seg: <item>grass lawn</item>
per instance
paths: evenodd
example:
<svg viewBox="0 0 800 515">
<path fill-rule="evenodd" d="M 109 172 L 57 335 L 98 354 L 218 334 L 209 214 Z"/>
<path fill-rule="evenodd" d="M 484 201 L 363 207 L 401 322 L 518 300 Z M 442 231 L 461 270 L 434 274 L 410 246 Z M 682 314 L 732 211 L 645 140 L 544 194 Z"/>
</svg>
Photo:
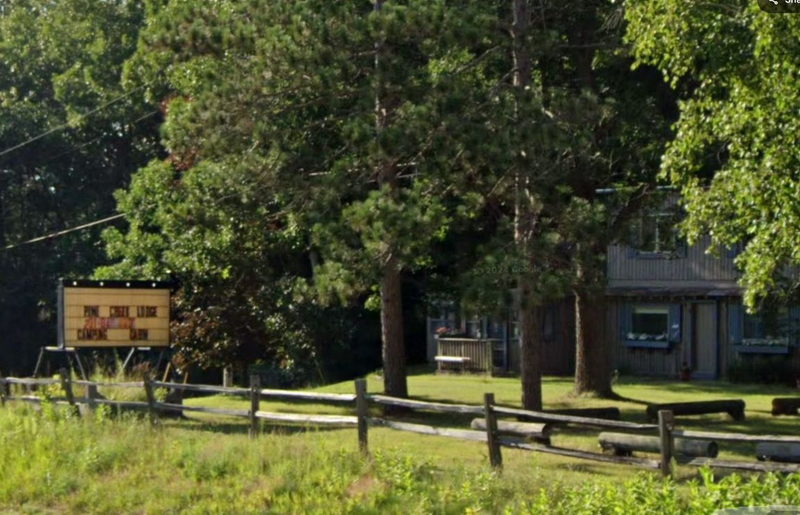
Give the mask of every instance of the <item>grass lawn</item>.
<svg viewBox="0 0 800 515">
<path fill-rule="evenodd" d="M 797 390 L 782 387 L 721 382 L 681 382 L 633 378 L 621 379 L 614 389 L 624 400 L 609 400 L 572 396 L 572 378 L 546 377 L 543 381 L 543 394 L 545 409 L 615 406 L 620 409 L 624 421 L 646 422 L 645 409 L 647 403 L 726 399 L 743 399 L 746 403 L 746 421 L 735 422 L 726 414 L 679 417 L 677 427 L 761 434 L 797 435 L 800 431 L 800 419 L 790 416 L 774 417 L 770 415 L 772 397 L 800 395 Z M 409 392 L 412 397 L 433 401 L 481 404 L 484 392 L 493 392 L 498 403 L 519 407 L 521 394 L 519 379 L 491 377 L 476 375 L 436 375 L 427 370 L 418 370 L 409 377 Z M 563 478 L 565 473 L 578 482 L 587 479 L 622 480 L 638 472 L 632 467 L 604 464 L 550 455 L 503 449 L 506 475 L 531 478 L 541 474 L 536 480 L 546 482 L 555 477 Z M 399 450 L 410 455 L 475 466 L 487 466 L 488 457 L 485 445 L 446 438 L 400 432 L 383 428 L 370 428 L 370 445 L 372 450 Z M 552 438 L 554 445 L 598 452 L 597 429 L 564 428 L 556 432 Z M 269 402 L 262 402 L 262 410 L 281 412 L 353 414 L 349 408 L 327 405 Z M 467 427 L 472 417 L 415 412 L 403 417 L 408 420 L 442 426 Z M 224 396 L 187 398 L 186 404 L 248 409 L 250 401 Z M 754 459 L 754 445 L 720 443 L 720 458 Z M 356 448 L 356 435 L 353 429 L 329 430 L 326 438 Z M 314 389 L 323 392 L 354 393 L 354 384 L 349 381 Z M 368 377 L 368 391 L 382 392 L 382 378 L 373 374 Z M 684 479 L 698 476 L 696 468 L 678 467 L 677 478 Z M 222 418 L 192 413 L 191 418 L 212 423 Z M 230 429 L 240 426 L 239 431 L 245 431 L 246 421 L 227 419 Z M 265 426 L 265 432 L 279 430 L 271 426 Z"/>
<path fill-rule="evenodd" d="M 572 513 L 711 513 L 718 508 L 755 504 L 800 504 L 800 476 L 755 476 L 750 480 L 731 475 L 717 482 L 693 469 L 680 468 L 675 482 L 663 482 L 657 475 L 630 468 L 507 449 L 503 450 L 505 466 L 501 475 L 490 470 L 485 444 L 374 428 L 369 429 L 371 458 L 359 456 L 355 429 L 312 429 L 264 425 L 257 440 L 247 438 L 247 420 L 189 413 L 187 419 L 162 419 L 161 428 L 151 428 L 145 417 L 132 414 L 113 416 L 104 409 L 81 419 L 46 404 L 39 413 L 27 405 L 8 405 L 0 414 L 0 512 L 189 513 Z M 546 408 L 617 405 L 626 420 L 644 421 L 645 402 L 732 398 L 743 398 L 747 404 L 747 422 L 733 423 L 725 415 L 681 418 L 678 426 L 761 433 L 795 434 L 800 426 L 795 417 L 770 417 L 770 398 L 797 393 L 789 389 L 719 383 L 679 383 L 634 379 L 622 380 L 615 390 L 627 400 L 614 402 L 570 396 L 570 378 L 545 378 L 544 393 Z M 493 392 L 502 404 L 519 405 L 520 388 L 518 379 L 462 375 L 436 375 L 420 369 L 409 378 L 410 393 L 417 398 L 479 404 L 484 392 Z M 596 431 L 569 429 L 556 433 L 554 444 L 597 451 Z M 328 406 L 262 402 L 263 411 L 347 413 L 347 409 Z M 248 408 L 248 400 L 223 396 L 187 398 L 186 404 Z M 465 427 L 470 418 L 419 413 L 414 419 L 437 425 Z M 725 455 L 752 459 L 752 447 L 732 448 L 721 443 Z M 352 393 L 352 381 L 315 389 L 328 392 Z M 369 376 L 369 391 L 381 391 L 380 377 Z"/>
</svg>

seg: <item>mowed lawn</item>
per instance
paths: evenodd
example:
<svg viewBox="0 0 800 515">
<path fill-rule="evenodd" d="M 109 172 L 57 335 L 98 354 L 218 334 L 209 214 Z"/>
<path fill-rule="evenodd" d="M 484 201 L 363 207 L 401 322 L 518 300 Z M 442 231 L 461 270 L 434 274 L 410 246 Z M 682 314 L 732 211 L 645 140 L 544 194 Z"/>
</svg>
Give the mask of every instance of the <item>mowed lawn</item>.
<svg viewBox="0 0 800 515">
<path fill-rule="evenodd" d="M 370 457 L 359 455 L 355 428 L 324 429 L 263 424 L 256 440 L 248 438 L 248 419 L 189 413 L 184 419 L 162 418 L 158 428 L 151 427 L 145 415 L 129 413 L 114 414 L 104 409 L 78 419 L 67 410 L 45 404 L 40 411 L 13 401 L 0 411 L 0 513 L 538 513 L 574 514 L 623 513 L 713 513 L 717 508 L 757 504 L 800 504 L 800 477 L 757 476 L 743 480 L 731 475 L 717 483 L 693 469 L 679 468 L 675 482 L 663 482 L 657 474 L 632 468 L 509 449 L 503 449 L 504 468 L 501 474 L 490 469 L 485 444 L 376 428 L 369 429 Z M 626 400 L 614 401 L 572 397 L 570 378 L 545 378 L 544 391 L 546 408 L 618 406 L 626 420 L 643 421 L 646 402 L 734 398 L 746 400 L 748 421 L 734 424 L 726 415 L 680 418 L 679 426 L 761 433 L 796 434 L 800 426 L 798 418 L 769 416 L 770 398 L 796 394 L 792 389 L 694 382 L 690 383 L 657 382 L 631 378 L 622 380 L 615 389 Z M 500 403 L 519 406 L 519 379 L 463 375 L 437 375 L 420 370 L 408 379 L 412 397 L 479 405 L 485 392 L 493 392 Z M 566 428 L 555 433 L 555 445 L 598 451 L 597 431 Z M 262 402 L 261 410 L 308 413 L 352 413 L 348 408 L 310 404 Z M 416 413 L 404 418 L 433 425 L 468 427 L 470 417 Z M 186 398 L 186 405 L 248 408 L 249 400 L 223 396 Z M 723 456 L 753 459 L 751 445 L 734 448 L 722 444 Z M 326 392 L 353 393 L 352 381 L 314 389 Z M 381 377 L 369 375 L 369 391 L 381 392 Z"/>
<path fill-rule="evenodd" d="M 623 420 L 646 423 L 645 406 L 650 403 L 727 399 L 743 399 L 746 403 L 746 421 L 735 422 L 726 414 L 679 417 L 677 427 L 758 434 L 800 435 L 800 416 L 771 416 L 771 399 L 777 396 L 799 396 L 800 391 L 784 387 L 711 381 L 678 382 L 637 378 L 621 378 L 614 387 L 621 400 L 611 400 L 573 396 L 571 377 L 546 377 L 543 381 L 544 409 L 602 407 L 613 406 L 620 408 Z M 482 405 L 484 392 L 494 393 L 497 403 L 519 407 L 521 395 L 520 379 L 454 374 L 437 375 L 428 371 L 420 371 L 409 376 L 409 393 L 414 399 Z M 608 480 L 623 479 L 639 472 L 636 468 L 503 448 L 506 475 L 546 482 L 554 478 L 564 479 L 566 473 L 573 480 L 595 479 Z M 449 438 L 408 433 L 385 428 L 370 428 L 370 446 L 372 450 L 387 451 L 398 450 L 413 456 L 479 467 L 488 465 L 488 456 L 485 444 L 461 441 Z M 598 429 L 563 427 L 555 431 L 552 441 L 554 445 L 599 452 Z M 262 401 L 262 410 L 279 412 L 353 414 L 350 408 L 327 405 Z M 472 416 L 434 414 L 418 411 L 402 415 L 402 419 L 431 425 L 467 428 Z M 186 404 L 248 408 L 249 401 L 226 396 L 187 398 Z M 719 443 L 720 458 L 755 459 L 753 444 L 733 444 Z M 327 440 L 337 440 L 344 447 L 357 448 L 355 429 L 325 430 Z M 314 389 L 321 392 L 354 393 L 354 382 L 348 381 Z M 367 377 L 369 392 L 382 393 L 382 377 L 372 374 Z M 676 476 L 684 479 L 697 476 L 697 469 L 680 466 Z M 191 418 L 212 423 L 223 418 L 192 413 Z M 264 424 L 265 437 L 269 439 L 271 433 L 287 429 Z M 229 428 L 240 424 L 243 432 L 247 422 L 225 418 Z"/>
</svg>

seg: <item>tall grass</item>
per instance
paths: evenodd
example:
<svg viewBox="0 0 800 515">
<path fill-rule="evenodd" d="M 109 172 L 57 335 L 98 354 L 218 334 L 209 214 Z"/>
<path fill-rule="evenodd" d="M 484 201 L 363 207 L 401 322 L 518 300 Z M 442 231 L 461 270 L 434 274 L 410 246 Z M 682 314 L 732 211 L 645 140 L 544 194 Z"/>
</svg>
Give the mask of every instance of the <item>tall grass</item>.
<svg viewBox="0 0 800 515">
<path fill-rule="evenodd" d="M 111 513 L 264 513 L 552 513 L 559 514 L 666 513 L 710 513 L 719 508 L 747 505 L 800 504 L 800 476 L 754 476 L 751 480 L 731 475 L 717 482 L 708 471 L 696 481 L 681 485 L 649 474 L 638 475 L 624 483 L 586 482 L 580 485 L 552 482 L 543 490 L 534 470 L 527 480 L 498 475 L 486 467 L 467 467 L 437 460 L 434 451 L 427 457 L 377 449 L 371 459 L 364 459 L 349 446 L 345 449 L 325 431 L 267 434 L 253 441 L 234 427 L 210 426 L 191 421 L 165 422 L 163 428 L 151 428 L 145 419 L 132 415 L 110 418 L 108 410 L 98 409 L 93 415 L 80 418 L 46 403 L 38 412 L 27 406 L 8 407 L 0 412 L 0 510 Z"/>
</svg>

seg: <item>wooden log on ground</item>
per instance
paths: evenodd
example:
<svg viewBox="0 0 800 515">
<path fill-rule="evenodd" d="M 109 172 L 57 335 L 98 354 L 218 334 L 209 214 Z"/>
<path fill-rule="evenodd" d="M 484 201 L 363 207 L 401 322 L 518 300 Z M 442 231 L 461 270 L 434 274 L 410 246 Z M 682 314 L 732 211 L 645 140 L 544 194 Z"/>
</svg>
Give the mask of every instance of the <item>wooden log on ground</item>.
<svg viewBox="0 0 800 515">
<path fill-rule="evenodd" d="M 723 400 L 703 401 L 655 404 L 648 405 L 646 409 L 646 414 L 649 420 L 658 420 L 658 411 L 665 410 L 672 411 L 675 416 L 684 415 L 695 415 L 715 413 L 727 413 L 735 420 L 740 421 L 745 419 L 745 401 L 738 399 L 733 399 L 729 400 Z"/>
<path fill-rule="evenodd" d="M 772 399 L 772 408 L 771 413 L 773 416 L 782 415 L 798 415 L 798 411 L 800 408 L 800 397 L 780 397 Z"/>
<path fill-rule="evenodd" d="M 616 455 L 629 455 L 633 452 L 645 452 L 660 453 L 660 438 L 656 436 L 637 435 L 624 433 L 604 432 L 598 436 L 599 444 L 604 451 L 612 452 Z M 693 457 L 706 457 L 715 458 L 718 454 L 718 446 L 716 442 L 708 440 L 699 440 L 675 438 L 673 448 L 675 454 Z"/>
<path fill-rule="evenodd" d="M 769 461 L 785 463 L 800 463 L 800 444 L 783 443 L 765 442 L 756 444 L 756 456 L 759 461 Z"/>
<path fill-rule="evenodd" d="M 497 430 L 502 435 L 520 436 L 528 440 L 540 443 L 549 444 L 552 430 L 552 424 L 539 423 L 514 422 L 497 420 Z M 486 422 L 485 418 L 476 418 L 471 421 L 471 428 L 477 430 L 486 430 Z"/>
</svg>

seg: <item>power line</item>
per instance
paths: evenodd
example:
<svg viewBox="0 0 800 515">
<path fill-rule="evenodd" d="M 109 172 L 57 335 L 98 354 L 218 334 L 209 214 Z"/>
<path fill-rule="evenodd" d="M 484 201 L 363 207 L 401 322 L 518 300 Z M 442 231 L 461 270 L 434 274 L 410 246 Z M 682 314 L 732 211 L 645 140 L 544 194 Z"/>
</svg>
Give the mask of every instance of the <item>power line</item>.
<svg viewBox="0 0 800 515">
<path fill-rule="evenodd" d="M 69 122 L 52 128 L 40 134 L 0 152 L 0 158 L 12 152 L 30 144 L 49 135 L 67 128 L 71 125 Z M 132 95 L 137 91 L 145 87 L 146 86 L 141 86 L 102 105 L 84 114 L 78 116 L 78 119 L 83 119 L 105 109 L 110 106 Z"/>
<path fill-rule="evenodd" d="M 106 136 L 105 134 L 101 134 L 101 135 L 77 145 L 70 149 L 60 153 L 40 163 L 39 166 L 49 163 L 59 158 L 76 152 L 100 140 Z M 162 112 L 159 110 L 154 110 L 126 124 L 129 128 L 130 127 L 143 120 Z"/>
<path fill-rule="evenodd" d="M 23 246 L 59 237 L 67 234 L 110 222 L 124 217 L 125 213 L 121 213 L 112 216 L 77 226 L 38 237 L 18 243 L 6 246 L 2 250 L 9 250 Z"/>
</svg>

